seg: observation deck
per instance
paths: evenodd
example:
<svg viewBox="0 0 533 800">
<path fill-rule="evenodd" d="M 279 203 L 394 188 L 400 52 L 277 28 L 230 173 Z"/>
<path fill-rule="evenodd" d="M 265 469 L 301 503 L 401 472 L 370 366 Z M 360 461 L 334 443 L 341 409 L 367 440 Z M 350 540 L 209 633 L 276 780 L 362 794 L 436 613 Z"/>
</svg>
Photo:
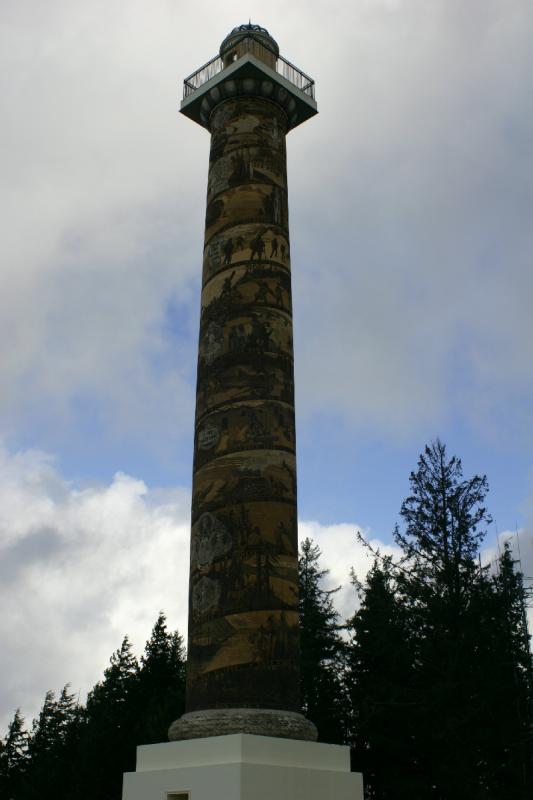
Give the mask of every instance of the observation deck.
<svg viewBox="0 0 533 800">
<path fill-rule="evenodd" d="M 183 95 L 180 111 L 195 122 L 208 129 L 211 112 L 220 102 L 231 97 L 248 96 L 261 96 L 281 106 L 287 113 L 289 131 L 317 113 L 317 105 L 315 99 L 315 84 L 313 79 L 281 55 L 276 43 L 264 28 L 252 24 L 240 26 L 230 33 L 222 43 L 219 54 L 214 57 L 184 80 Z"/>
</svg>

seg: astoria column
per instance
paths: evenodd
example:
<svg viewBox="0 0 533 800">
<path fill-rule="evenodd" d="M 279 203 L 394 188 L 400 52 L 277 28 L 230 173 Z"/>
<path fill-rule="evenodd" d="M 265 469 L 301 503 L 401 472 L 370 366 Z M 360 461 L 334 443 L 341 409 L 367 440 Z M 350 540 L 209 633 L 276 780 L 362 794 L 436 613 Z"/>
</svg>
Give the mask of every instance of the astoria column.
<svg viewBox="0 0 533 800">
<path fill-rule="evenodd" d="M 299 682 L 298 569 L 292 319 L 285 134 L 317 112 L 313 80 L 280 56 L 278 45 L 265 29 L 249 23 L 233 30 L 222 42 L 219 55 L 186 80 L 181 112 L 208 130 L 211 136 L 204 251 L 197 385 L 193 480 L 186 713 L 170 727 L 169 739 L 183 739 L 241 732 L 300 739 L 316 739 L 316 727 L 300 713 Z"/>
</svg>

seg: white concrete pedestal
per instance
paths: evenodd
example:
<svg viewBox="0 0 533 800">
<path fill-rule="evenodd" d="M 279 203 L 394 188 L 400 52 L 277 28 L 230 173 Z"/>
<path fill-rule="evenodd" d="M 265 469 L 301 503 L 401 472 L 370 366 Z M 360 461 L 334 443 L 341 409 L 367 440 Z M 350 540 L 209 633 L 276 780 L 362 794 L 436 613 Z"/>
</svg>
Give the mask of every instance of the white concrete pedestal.
<svg viewBox="0 0 533 800">
<path fill-rule="evenodd" d="M 141 746 L 137 748 L 136 772 L 124 774 L 123 800 L 363 800 L 362 774 L 350 772 L 350 760 L 349 747 L 245 734 L 230 735 Z"/>
</svg>

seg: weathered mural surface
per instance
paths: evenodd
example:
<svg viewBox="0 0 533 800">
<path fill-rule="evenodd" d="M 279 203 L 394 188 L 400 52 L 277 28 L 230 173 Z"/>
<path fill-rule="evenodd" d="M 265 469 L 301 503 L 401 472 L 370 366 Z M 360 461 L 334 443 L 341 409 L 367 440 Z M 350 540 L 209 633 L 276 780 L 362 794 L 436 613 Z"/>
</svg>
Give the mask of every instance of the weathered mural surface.
<svg viewBox="0 0 533 800">
<path fill-rule="evenodd" d="M 211 120 L 212 137 L 208 185 L 198 366 L 192 518 L 188 687 L 188 710 L 237 706 L 269 707 L 299 710 L 298 659 L 296 484 L 292 325 L 285 143 L 286 119 L 280 108 L 258 98 L 237 98 L 217 106 Z"/>
</svg>

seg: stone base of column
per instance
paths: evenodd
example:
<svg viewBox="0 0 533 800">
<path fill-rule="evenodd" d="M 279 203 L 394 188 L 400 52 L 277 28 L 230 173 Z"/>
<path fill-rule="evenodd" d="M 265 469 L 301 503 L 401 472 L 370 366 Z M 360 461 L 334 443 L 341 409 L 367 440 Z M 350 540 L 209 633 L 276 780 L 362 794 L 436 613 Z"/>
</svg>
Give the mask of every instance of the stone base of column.
<svg viewBox="0 0 533 800">
<path fill-rule="evenodd" d="M 362 774 L 350 772 L 350 755 L 348 747 L 311 742 L 286 740 L 270 737 L 239 734 L 234 735 L 142 746 L 137 749 L 137 772 L 124 774 L 123 800 L 212 800 L 216 798 L 227 800 L 322 800 L 329 797 L 338 800 L 363 800 Z"/>
<path fill-rule="evenodd" d="M 230 708 L 228 709 L 211 709 L 186 713 L 170 726 L 168 736 L 170 741 L 176 741 L 236 734 L 247 734 L 315 742 L 317 738 L 316 726 L 299 713 L 289 711 L 251 708 Z"/>
</svg>

